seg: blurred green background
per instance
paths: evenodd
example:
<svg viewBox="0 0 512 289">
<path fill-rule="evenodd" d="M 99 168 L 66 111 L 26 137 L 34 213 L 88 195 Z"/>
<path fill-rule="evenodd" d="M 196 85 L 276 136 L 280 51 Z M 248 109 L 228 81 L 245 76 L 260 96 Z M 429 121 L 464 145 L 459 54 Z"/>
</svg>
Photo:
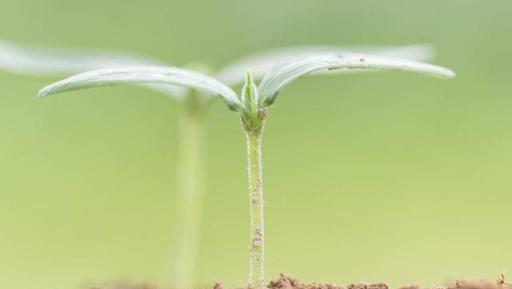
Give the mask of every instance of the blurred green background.
<svg viewBox="0 0 512 289">
<path fill-rule="evenodd" d="M 361 1 L 330 0 L 190 1 L 138 0 L 2 0 L 0 6 L 0 38 L 24 43 L 75 48 L 107 48 L 147 53 L 178 65 L 205 60 L 216 68 L 239 56 L 262 49 L 298 44 L 389 45 L 432 43 L 439 51 L 435 62 L 457 70 L 458 78 L 446 82 L 406 73 L 392 73 L 308 78 L 295 83 L 282 92 L 270 115 L 264 143 L 267 231 L 267 277 L 272 278 L 285 271 L 303 280 L 344 283 L 355 281 L 385 281 L 394 286 L 412 283 L 435 285 L 451 278 L 478 277 L 496 278 L 501 271 L 512 275 L 511 225 L 512 111 L 511 57 L 512 1 L 499 0 Z M 126 280 L 165 284 L 175 186 L 176 104 L 157 93 L 140 88 L 120 87 L 83 91 L 44 100 L 35 99 L 37 89 L 55 79 L 40 79 L 0 73 L 0 287 L 12 289 L 36 289 L 74 288 L 96 282 Z M 218 280 L 229 286 L 243 285 L 247 276 L 248 212 L 244 140 L 237 116 L 218 101 L 212 111 L 209 135 L 208 191 L 196 284 L 205 287 Z"/>
</svg>

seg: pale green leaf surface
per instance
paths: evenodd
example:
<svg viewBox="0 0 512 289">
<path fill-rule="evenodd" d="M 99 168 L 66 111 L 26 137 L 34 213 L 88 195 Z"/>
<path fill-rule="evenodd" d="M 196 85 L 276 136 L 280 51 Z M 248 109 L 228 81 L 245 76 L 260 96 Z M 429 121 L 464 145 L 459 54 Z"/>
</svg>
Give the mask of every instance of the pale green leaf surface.
<svg viewBox="0 0 512 289">
<path fill-rule="evenodd" d="M 172 67 L 146 66 L 133 66 L 120 68 L 96 70 L 83 73 L 73 76 L 49 85 L 40 90 L 39 95 L 42 97 L 63 92 L 90 88 L 95 87 L 125 84 L 145 84 L 174 85 L 197 89 L 221 96 L 225 101 L 230 109 L 236 110 L 242 106 L 235 92 L 227 86 L 211 77 L 189 70 Z"/>
<path fill-rule="evenodd" d="M 455 73 L 449 69 L 434 65 L 404 59 L 349 53 L 341 53 L 337 54 L 328 54 L 320 56 L 310 57 L 284 66 L 273 70 L 266 75 L 259 86 L 260 104 L 269 105 L 274 101 L 278 91 L 296 79 L 314 72 L 325 71 L 343 71 L 341 72 L 362 71 L 391 70 L 406 71 L 420 73 L 425 75 L 444 79 L 454 77 Z"/>
<path fill-rule="evenodd" d="M 215 74 L 215 77 L 227 85 L 232 87 L 241 84 L 245 80 L 245 76 L 248 69 L 252 71 L 254 80 L 260 80 L 273 68 L 282 66 L 309 57 L 321 54 L 341 52 L 365 53 L 390 57 L 399 57 L 405 59 L 420 61 L 427 61 L 432 59 L 434 55 L 434 49 L 429 45 L 391 46 L 348 46 L 321 45 L 317 46 L 301 46 L 280 48 L 254 54 L 243 57 L 227 65 Z"/>
</svg>

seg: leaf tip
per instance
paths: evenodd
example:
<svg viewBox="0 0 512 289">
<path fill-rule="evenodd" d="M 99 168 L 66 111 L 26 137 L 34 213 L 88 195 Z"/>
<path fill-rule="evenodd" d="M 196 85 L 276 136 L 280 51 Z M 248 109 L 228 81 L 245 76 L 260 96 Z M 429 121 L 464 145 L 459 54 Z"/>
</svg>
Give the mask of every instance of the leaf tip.
<svg viewBox="0 0 512 289">
<path fill-rule="evenodd" d="M 243 88 L 242 91 L 241 97 L 243 105 L 247 108 L 253 111 L 257 111 L 258 107 L 258 100 L 259 98 L 258 93 L 258 89 L 253 79 L 252 72 L 249 68 L 246 74 L 246 80 Z"/>
<path fill-rule="evenodd" d="M 46 86 L 44 87 L 38 91 L 37 96 L 39 98 L 44 98 L 50 95 L 51 94 L 49 89 L 48 86 Z"/>
<path fill-rule="evenodd" d="M 451 78 L 455 78 L 457 76 L 456 72 L 450 69 L 447 69 L 447 74 L 446 78 L 448 79 Z"/>
<path fill-rule="evenodd" d="M 441 79 L 450 79 L 456 77 L 456 73 L 452 70 L 447 68 L 441 67 L 440 68 L 440 69 L 437 74 L 438 75 L 434 75 Z"/>
<path fill-rule="evenodd" d="M 253 77 L 252 70 L 249 68 L 246 73 L 246 84 L 250 84 L 254 82 L 253 79 Z"/>
</svg>

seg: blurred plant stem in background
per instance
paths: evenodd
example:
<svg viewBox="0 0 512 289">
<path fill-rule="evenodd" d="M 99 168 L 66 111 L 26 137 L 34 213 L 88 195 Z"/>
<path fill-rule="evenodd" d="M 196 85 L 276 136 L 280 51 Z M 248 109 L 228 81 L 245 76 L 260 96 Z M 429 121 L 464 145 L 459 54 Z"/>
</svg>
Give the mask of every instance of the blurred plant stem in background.
<svg viewBox="0 0 512 289">
<path fill-rule="evenodd" d="M 170 275 L 172 288 L 189 289 L 193 287 L 194 272 L 198 249 L 200 242 L 200 229 L 202 213 L 203 199 L 205 188 L 205 173 L 207 154 L 206 140 L 207 136 L 207 112 L 210 102 L 193 91 L 180 102 L 180 110 L 178 134 L 177 193 L 176 209 L 177 215 L 177 235 L 172 237 L 176 239 L 177 244 L 173 251 L 174 259 L 170 260 L 173 269 Z"/>
<path fill-rule="evenodd" d="M 163 85 L 161 86 L 148 86 L 148 88 L 155 90 L 169 97 L 179 103 L 179 127 L 178 146 L 176 218 L 177 222 L 172 238 L 170 267 L 174 268 L 168 277 L 174 288 L 188 289 L 192 287 L 199 237 L 205 171 L 206 151 L 206 113 L 213 99 L 192 89 L 188 90 L 175 86 Z M 110 68 L 134 65 L 164 65 L 162 61 L 146 56 L 124 52 L 80 49 L 69 49 L 46 47 L 35 47 L 7 41 L 0 39 L 0 68 L 10 72 L 41 76 L 57 76 L 70 75 L 89 70 Z M 209 71 L 208 67 L 200 64 L 193 64 L 196 70 Z"/>
</svg>

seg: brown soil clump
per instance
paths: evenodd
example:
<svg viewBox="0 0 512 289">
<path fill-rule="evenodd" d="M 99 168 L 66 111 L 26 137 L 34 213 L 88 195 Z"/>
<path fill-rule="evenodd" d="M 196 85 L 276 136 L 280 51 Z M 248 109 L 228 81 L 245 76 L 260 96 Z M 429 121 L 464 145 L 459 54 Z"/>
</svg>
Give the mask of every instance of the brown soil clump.
<svg viewBox="0 0 512 289">
<path fill-rule="evenodd" d="M 302 283 L 295 278 L 288 276 L 284 274 L 280 274 L 279 278 L 271 282 L 267 285 L 267 289 L 389 289 L 388 285 L 384 283 L 354 283 L 350 284 L 345 287 L 340 285 L 315 283 L 307 284 Z M 398 289 L 512 289 L 512 283 L 506 283 L 503 274 L 501 274 L 499 279 L 495 281 L 481 280 L 471 280 L 467 281 L 459 280 L 452 284 L 445 286 L 426 288 L 415 285 L 403 286 Z M 223 288 L 213 288 L 216 289 L 225 289 Z"/>
<path fill-rule="evenodd" d="M 389 289 L 388 285 L 384 283 L 355 283 L 349 284 L 345 287 L 340 285 L 328 283 L 316 283 L 304 284 L 297 279 L 280 273 L 280 276 L 275 280 L 269 282 L 265 289 Z M 503 273 L 497 281 L 479 280 L 471 280 L 467 281 L 463 280 L 458 280 L 453 283 L 446 286 L 435 287 L 427 288 L 414 285 L 400 287 L 397 289 L 512 289 L 512 283 L 506 283 Z M 131 285 L 119 285 L 107 287 L 93 287 L 90 289 L 157 289 L 154 287 L 142 284 L 144 285 L 133 286 Z M 222 283 L 215 283 L 210 289 L 225 289 Z M 253 289 L 248 286 L 244 288 L 236 288 L 239 289 Z"/>
<path fill-rule="evenodd" d="M 280 276 L 278 279 L 271 281 L 270 282 L 267 287 L 270 289 L 304 289 L 304 284 L 300 283 L 297 279 L 287 276 L 283 274 L 280 274 Z"/>
<path fill-rule="evenodd" d="M 458 280 L 453 283 L 446 286 L 429 288 L 422 288 L 418 286 L 405 286 L 398 289 L 512 289 L 512 284 L 505 282 L 504 274 L 501 274 L 499 279 L 495 281 L 483 280 Z"/>
<path fill-rule="evenodd" d="M 329 283 L 314 283 L 306 284 L 302 283 L 295 278 L 288 276 L 284 274 L 280 274 L 279 278 L 271 282 L 267 285 L 267 289 L 389 289 L 389 286 L 384 283 L 356 283 L 350 284 L 345 287 L 340 285 Z"/>
<path fill-rule="evenodd" d="M 354 284 L 349 284 L 347 287 L 347 289 L 389 289 L 389 287 L 387 284 L 383 283 L 376 283 L 372 284 L 366 283 L 352 283 Z"/>
<path fill-rule="evenodd" d="M 499 279 L 494 282 L 493 282 L 486 280 L 469 280 L 471 281 L 458 280 L 452 285 L 447 287 L 447 289 L 512 289 L 512 284 L 508 283 L 505 282 L 505 279 L 503 274 L 501 274 Z"/>
</svg>

